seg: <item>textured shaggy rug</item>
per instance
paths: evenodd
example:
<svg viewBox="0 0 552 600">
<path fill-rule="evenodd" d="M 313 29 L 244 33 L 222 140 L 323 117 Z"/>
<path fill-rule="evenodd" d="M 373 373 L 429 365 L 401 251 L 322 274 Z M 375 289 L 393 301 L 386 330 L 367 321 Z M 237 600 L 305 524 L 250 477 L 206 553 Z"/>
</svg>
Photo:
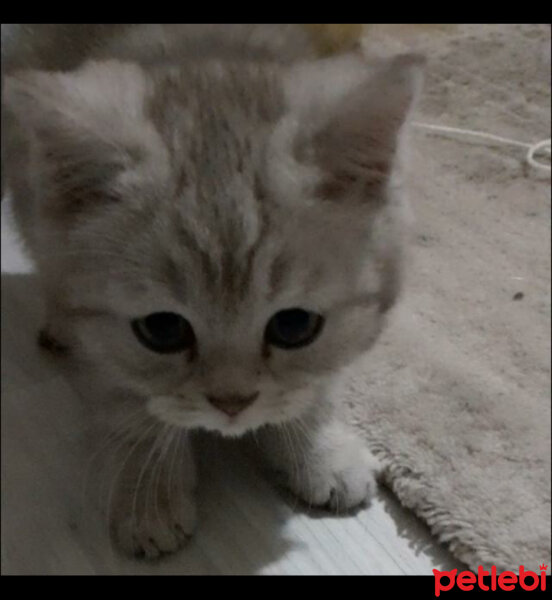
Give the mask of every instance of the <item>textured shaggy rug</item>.
<svg viewBox="0 0 552 600">
<path fill-rule="evenodd" d="M 524 567 L 537 571 L 540 563 L 550 564 L 551 499 L 550 492 L 550 231 L 550 174 L 526 168 L 523 148 L 431 135 L 419 130 L 413 132 L 412 189 L 411 198 L 414 216 L 413 257 L 404 297 L 392 316 L 386 334 L 359 370 L 356 366 L 345 394 L 354 419 L 385 466 L 384 480 L 406 506 L 414 510 L 457 557 L 474 569 L 480 564 L 501 569 Z M 484 131 L 530 143 L 550 137 L 550 27 L 545 25 L 472 25 L 418 39 L 415 43 L 427 52 L 429 59 L 425 96 L 416 120 Z"/>
</svg>

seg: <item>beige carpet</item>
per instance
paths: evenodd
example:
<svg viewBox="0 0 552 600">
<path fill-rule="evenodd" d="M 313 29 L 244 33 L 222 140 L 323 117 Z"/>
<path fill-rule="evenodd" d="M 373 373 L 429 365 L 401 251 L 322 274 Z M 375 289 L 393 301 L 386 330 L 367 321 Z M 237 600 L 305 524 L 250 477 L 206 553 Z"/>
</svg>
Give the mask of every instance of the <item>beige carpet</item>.
<svg viewBox="0 0 552 600">
<path fill-rule="evenodd" d="M 361 377 L 357 366 L 346 392 L 354 419 L 386 466 L 384 479 L 405 506 L 413 509 L 458 558 L 474 569 L 479 565 L 538 570 L 539 563 L 550 564 L 551 499 L 550 494 L 550 280 L 551 252 L 550 175 L 526 168 L 523 149 L 413 132 L 412 204 L 415 218 L 411 268 L 407 288 L 382 341 L 364 361 Z M 479 130 L 532 143 L 550 137 L 550 27 L 545 25 L 473 25 L 426 37 L 416 43 L 430 55 L 426 93 L 417 120 Z"/>
</svg>

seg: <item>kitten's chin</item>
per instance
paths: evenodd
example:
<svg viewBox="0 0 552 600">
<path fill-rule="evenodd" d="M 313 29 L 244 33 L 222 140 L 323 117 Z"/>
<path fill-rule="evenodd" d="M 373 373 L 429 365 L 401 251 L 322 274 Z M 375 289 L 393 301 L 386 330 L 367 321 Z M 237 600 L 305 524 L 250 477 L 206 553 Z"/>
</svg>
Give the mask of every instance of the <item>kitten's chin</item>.
<svg viewBox="0 0 552 600">
<path fill-rule="evenodd" d="M 171 396 L 157 396 L 150 399 L 147 404 L 148 412 L 161 421 L 169 425 L 186 429 L 201 429 L 216 432 L 226 437 L 240 437 L 263 426 L 279 424 L 296 419 L 306 410 L 306 402 L 294 403 L 293 409 L 261 410 L 253 406 L 234 416 L 228 416 L 219 411 L 211 411 L 195 409 L 185 409 L 180 405 L 177 397 Z"/>
</svg>

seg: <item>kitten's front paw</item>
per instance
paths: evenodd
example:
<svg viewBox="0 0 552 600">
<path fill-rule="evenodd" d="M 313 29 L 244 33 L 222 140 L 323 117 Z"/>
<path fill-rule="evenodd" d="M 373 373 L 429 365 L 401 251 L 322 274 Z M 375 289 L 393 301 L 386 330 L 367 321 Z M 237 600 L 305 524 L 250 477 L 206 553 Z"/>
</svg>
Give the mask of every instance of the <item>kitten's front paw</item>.
<svg viewBox="0 0 552 600">
<path fill-rule="evenodd" d="M 196 504 L 194 495 L 190 492 L 185 491 L 176 497 L 169 500 L 158 498 L 156 502 L 141 491 L 136 497 L 133 493 L 122 493 L 115 501 L 116 506 L 110 519 L 111 531 L 114 543 L 123 552 L 132 556 L 150 559 L 157 558 L 163 554 L 175 552 L 189 539 L 195 529 L 196 519 Z"/>
<path fill-rule="evenodd" d="M 374 496 L 376 485 L 376 475 L 380 468 L 377 460 L 358 440 L 354 439 L 337 447 L 319 453 L 292 477 L 290 477 L 290 486 L 295 493 L 310 506 L 325 508 L 338 513 L 345 512 L 363 504 Z"/>
</svg>

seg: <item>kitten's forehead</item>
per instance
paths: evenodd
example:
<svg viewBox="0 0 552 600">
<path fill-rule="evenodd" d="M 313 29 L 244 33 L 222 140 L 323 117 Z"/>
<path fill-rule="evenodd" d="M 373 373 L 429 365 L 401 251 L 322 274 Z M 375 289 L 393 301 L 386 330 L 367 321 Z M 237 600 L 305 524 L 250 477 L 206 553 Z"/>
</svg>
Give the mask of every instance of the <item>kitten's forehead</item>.
<svg viewBox="0 0 552 600">
<path fill-rule="evenodd" d="M 286 127 L 285 108 L 280 74 L 267 65 L 242 65 L 220 69 L 216 62 L 199 68 L 191 66 L 156 70 L 151 74 L 146 113 L 166 150 L 168 164 L 148 188 L 140 191 L 152 223 L 147 225 L 144 239 L 137 238 L 135 256 L 153 255 L 149 270 L 158 279 L 161 272 L 173 298 L 181 299 L 199 314 L 208 314 L 211 309 L 226 319 L 248 312 L 248 317 L 259 306 L 266 310 L 266 303 L 292 303 L 312 298 L 313 291 L 326 292 L 330 285 L 337 288 L 341 279 L 353 278 L 352 264 L 357 262 L 359 234 L 366 227 L 356 219 L 351 220 L 345 203 L 306 202 L 311 182 L 293 155 L 294 128 Z"/>
<path fill-rule="evenodd" d="M 242 289 L 248 278 L 266 220 L 261 182 L 265 148 L 270 132 L 283 111 L 283 97 L 276 67 L 243 64 L 222 68 L 215 61 L 199 68 L 193 65 L 153 71 L 148 114 L 167 148 L 170 162 L 170 197 L 162 200 L 171 203 L 175 242 L 187 252 L 192 252 L 202 265 L 205 277 L 227 291 L 231 288 Z M 177 263 L 179 258 L 171 253 Z"/>
<path fill-rule="evenodd" d="M 151 71 L 149 92 L 146 104 L 146 117 L 152 121 L 168 150 L 174 177 L 182 187 L 195 183 L 205 202 L 212 198 L 216 200 L 229 184 L 235 180 L 234 187 L 239 187 L 239 182 L 252 180 L 261 159 L 260 155 L 270 131 L 284 111 L 283 91 L 278 67 L 244 63 L 222 67 L 219 63 L 206 61 L 199 69 L 196 64 Z"/>
<path fill-rule="evenodd" d="M 164 239 L 163 250 L 170 264 L 167 280 L 172 295 L 202 316 L 217 320 L 219 329 L 225 330 L 234 322 L 240 328 L 239 322 L 248 327 L 253 317 L 266 318 L 269 313 L 295 306 L 321 310 L 350 292 L 358 274 L 361 237 L 351 233 L 351 227 L 347 227 L 348 237 L 343 234 L 335 220 L 331 229 L 324 220 L 307 210 L 292 212 L 266 205 L 255 212 L 258 222 L 250 226 L 251 237 L 233 232 L 237 237 L 225 237 L 222 228 L 214 228 L 203 220 L 200 227 L 181 219 L 174 223 L 175 234 L 168 245 Z"/>
</svg>

